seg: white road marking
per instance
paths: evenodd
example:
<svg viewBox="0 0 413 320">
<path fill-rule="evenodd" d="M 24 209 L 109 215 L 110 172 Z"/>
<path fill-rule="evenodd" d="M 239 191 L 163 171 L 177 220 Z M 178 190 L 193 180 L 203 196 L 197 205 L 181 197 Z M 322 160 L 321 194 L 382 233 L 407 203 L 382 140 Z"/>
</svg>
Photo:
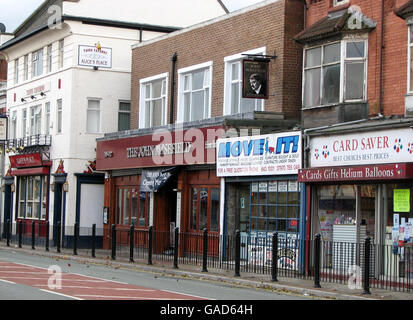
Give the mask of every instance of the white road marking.
<svg viewBox="0 0 413 320">
<path fill-rule="evenodd" d="M 12 284 L 16 284 L 17 283 L 9 281 L 2 279 L 0 279 L 0 281 Z"/>
<path fill-rule="evenodd" d="M 181 300 L 183 299 L 171 298 L 160 298 L 152 297 L 154 298 L 148 297 L 140 297 L 122 296 L 112 296 L 94 295 L 75 295 L 78 297 L 86 297 L 97 298 L 101 298 L 116 299 L 114 298 L 121 299 L 131 299 L 150 300 Z"/>
<path fill-rule="evenodd" d="M 102 287 L 96 287 L 78 286 L 64 286 L 64 288 L 75 288 L 84 289 L 103 290 L 109 290 L 128 291 L 132 291 L 151 292 L 156 292 L 159 290 L 149 289 L 143 289 L 125 288 L 120 288 Z M 36 287 L 48 287 L 48 285 L 33 285 Z"/>
<path fill-rule="evenodd" d="M 72 296 L 60 293 L 53 291 L 51 291 L 43 289 L 39 289 L 40 291 L 44 291 L 45 292 L 54 294 L 70 298 L 77 300 L 85 300 L 80 298 L 79 298 L 75 296 Z"/>
</svg>

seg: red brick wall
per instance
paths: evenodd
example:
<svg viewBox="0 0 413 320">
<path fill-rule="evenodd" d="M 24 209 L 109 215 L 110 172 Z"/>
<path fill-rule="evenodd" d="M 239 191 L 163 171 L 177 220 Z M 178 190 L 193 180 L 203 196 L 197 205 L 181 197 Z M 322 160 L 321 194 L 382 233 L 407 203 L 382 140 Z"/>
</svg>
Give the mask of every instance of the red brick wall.
<svg viewBox="0 0 413 320">
<path fill-rule="evenodd" d="M 406 0 L 385 0 L 384 19 L 383 79 L 383 86 L 382 113 L 385 115 L 404 115 L 405 108 L 404 103 L 404 96 L 407 92 L 407 48 L 408 30 L 405 21 L 395 15 L 393 11 L 408 1 Z M 350 4 L 341 7 L 345 8 L 351 5 L 356 5 L 360 7 L 363 14 L 372 19 L 377 23 L 377 27 L 369 35 L 368 78 L 368 85 L 367 94 L 370 107 L 370 113 L 373 115 L 379 112 L 378 108 L 380 84 L 380 49 L 382 0 L 350 0 Z M 332 0 L 307 0 L 307 5 L 306 26 L 309 26 L 327 15 L 329 11 L 339 9 L 332 6 Z"/>
<path fill-rule="evenodd" d="M 169 80 L 171 82 L 171 57 L 177 52 L 176 70 L 209 61 L 213 61 L 213 67 L 211 95 L 211 111 L 212 117 L 223 116 L 224 80 L 224 57 L 265 46 L 267 55 L 277 54 L 278 58 L 270 61 L 269 99 L 265 101 L 265 111 L 278 112 L 284 112 L 287 118 L 298 118 L 300 113 L 301 101 L 301 83 L 302 48 L 292 41 L 292 36 L 302 30 L 304 10 L 302 0 L 280 0 L 272 4 L 207 25 L 162 40 L 132 49 L 132 57 L 131 128 L 138 128 L 139 120 L 139 79 L 145 78 L 166 72 L 170 73 Z M 176 119 L 178 80 L 177 72 L 175 73 L 176 81 L 174 97 L 174 122 Z M 170 83 L 167 94 L 170 100 Z M 170 101 L 168 101 L 168 118 L 169 108 Z"/>
</svg>

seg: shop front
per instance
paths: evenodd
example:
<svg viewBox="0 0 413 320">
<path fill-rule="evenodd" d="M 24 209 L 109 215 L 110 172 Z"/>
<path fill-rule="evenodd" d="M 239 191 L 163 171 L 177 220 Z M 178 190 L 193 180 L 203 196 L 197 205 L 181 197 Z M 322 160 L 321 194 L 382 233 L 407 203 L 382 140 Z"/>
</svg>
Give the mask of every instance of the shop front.
<svg viewBox="0 0 413 320">
<path fill-rule="evenodd" d="M 114 139 L 104 138 L 99 140 L 97 146 L 97 170 L 106 172 L 105 177 L 105 207 L 104 228 L 107 236 L 113 223 L 117 228 L 127 230 L 132 224 L 136 230 L 147 230 L 152 225 L 154 232 L 163 240 L 155 241 L 154 251 L 158 253 L 171 253 L 174 246 L 173 230 L 178 226 L 180 233 L 199 235 L 206 228 L 210 234 L 220 234 L 220 179 L 216 176 L 215 161 L 215 139 L 224 132 L 223 126 L 215 126 L 182 130 L 164 131 L 151 134 L 140 135 Z M 193 243 L 189 235 L 181 244 L 184 253 L 187 248 L 203 248 Z M 109 249 L 111 243 L 106 235 L 104 242 L 104 247 Z M 143 239 L 141 245 L 145 245 Z"/>
<path fill-rule="evenodd" d="M 299 239 L 303 237 L 303 222 L 301 208 L 301 187 L 297 180 L 297 174 L 302 165 L 301 152 L 301 131 L 287 132 L 237 138 L 219 139 L 217 143 L 217 175 L 225 178 L 226 201 L 225 205 L 224 232 L 229 235 L 234 234 L 237 229 L 241 231 L 241 258 L 246 262 L 256 265 L 271 265 L 272 244 L 271 239 L 273 234 L 277 231 L 280 245 L 279 252 L 279 264 L 280 268 L 296 269 L 299 261 Z M 291 254 L 285 255 L 287 251 Z"/>
<path fill-rule="evenodd" d="M 300 170 L 298 180 L 306 185 L 307 197 L 311 200 L 306 209 L 308 224 L 308 238 L 316 234 L 320 234 L 324 243 L 323 266 L 335 270 L 345 270 L 354 265 L 360 266 L 363 256 L 363 244 L 368 236 L 374 246 L 373 255 L 374 263 L 371 270 L 375 277 L 404 277 L 410 275 L 413 266 L 410 251 L 413 246 L 413 208 L 411 208 L 413 187 L 413 164 L 411 138 L 412 128 L 404 128 L 352 133 L 345 135 L 315 136 L 310 138 L 310 168 Z"/>
</svg>

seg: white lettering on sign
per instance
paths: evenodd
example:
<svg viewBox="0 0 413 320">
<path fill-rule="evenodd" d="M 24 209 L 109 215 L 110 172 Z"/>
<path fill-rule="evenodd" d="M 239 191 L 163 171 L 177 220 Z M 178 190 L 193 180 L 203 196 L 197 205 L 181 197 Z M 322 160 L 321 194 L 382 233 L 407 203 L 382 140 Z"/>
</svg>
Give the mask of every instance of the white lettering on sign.
<svg viewBox="0 0 413 320">
<path fill-rule="evenodd" d="M 187 153 L 191 152 L 192 148 L 192 142 L 178 142 L 180 143 L 163 144 L 148 146 L 134 147 L 126 149 L 127 153 L 127 158 L 133 158 L 148 157 L 165 155 L 180 154 Z"/>
</svg>

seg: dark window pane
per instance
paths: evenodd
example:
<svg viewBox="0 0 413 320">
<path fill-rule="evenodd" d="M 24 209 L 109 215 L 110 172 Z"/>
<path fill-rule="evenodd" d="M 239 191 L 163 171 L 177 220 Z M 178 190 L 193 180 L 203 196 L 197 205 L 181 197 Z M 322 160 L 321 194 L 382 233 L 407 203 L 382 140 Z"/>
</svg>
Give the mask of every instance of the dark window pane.
<svg viewBox="0 0 413 320">
<path fill-rule="evenodd" d="M 201 199 L 200 215 L 200 219 L 199 230 L 202 230 L 207 227 L 207 218 L 208 198 L 208 189 L 206 188 L 201 188 L 200 195 Z"/>
<path fill-rule="evenodd" d="M 324 67 L 323 78 L 323 95 L 322 104 L 327 104 L 339 102 L 340 84 L 340 64 L 335 65 Z"/>
<path fill-rule="evenodd" d="M 364 41 L 362 42 L 347 42 L 347 58 L 364 58 L 365 56 L 365 43 Z"/>
<path fill-rule="evenodd" d="M 211 207 L 210 226 L 210 231 L 218 231 L 218 227 L 219 221 L 218 222 L 219 216 L 219 190 L 220 189 L 215 188 L 211 189 Z"/>
<path fill-rule="evenodd" d="M 359 63 L 347 63 L 345 68 L 346 82 L 345 93 L 346 91 L 346 100 L 363 99 L 364 97 L 364 62 Z"/>
</svg>

